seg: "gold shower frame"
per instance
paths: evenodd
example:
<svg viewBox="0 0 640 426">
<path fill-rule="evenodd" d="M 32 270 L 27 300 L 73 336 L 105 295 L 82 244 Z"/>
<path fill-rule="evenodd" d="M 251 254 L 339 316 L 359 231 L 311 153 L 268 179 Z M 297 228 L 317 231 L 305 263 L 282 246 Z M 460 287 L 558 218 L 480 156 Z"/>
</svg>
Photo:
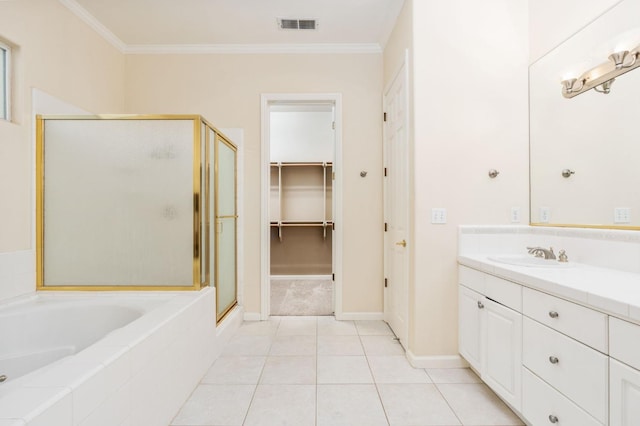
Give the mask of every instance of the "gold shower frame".
<svg viewBox="0 0 640 426">
<path fill-rule="evenodd" d="M 204 232 L 205 237 L 205 248 L 208 257 L 210 252 L 210 190 L 205 192 L 201 201 L 202 188 L 209 188 L 210 158 L 209 153 L 210 137 L 212 133 L 223 140 L 237 152 L 235 145 L 215 127 L 200 115 L 150 114 L 103 114 L 99 115 L 36 115 L 36 291 L 190 291 L 199 290 L 210 285 L 210 262 L 202 257 L 201 239 Z M 44 192 L 45 188 L 44 175 L 44 128 L 46 120 L 188 120 L 193 122 L 193 261 L 193 279 L 191 285 L 154 286 L 148 285 L 45 285 L 44 280 Z M 204 260 L 204 280 L 201 279 L 201 264 Z M 203 165 L 207 172 L 205 176 L 206 181 L 202 182 Z M 204 142 L 205 163 L 203 164 L 201 156 Z M 203 213 L 206 217 L 205 226 L 201 226 Z M 236 273 L 236 301 L 237 299 L 237 271 Z M 207 129 L 203 138 L 202 132 L 203 128 Z M 237 163 L 235 167 L 237 174 Z"/>
</svg>

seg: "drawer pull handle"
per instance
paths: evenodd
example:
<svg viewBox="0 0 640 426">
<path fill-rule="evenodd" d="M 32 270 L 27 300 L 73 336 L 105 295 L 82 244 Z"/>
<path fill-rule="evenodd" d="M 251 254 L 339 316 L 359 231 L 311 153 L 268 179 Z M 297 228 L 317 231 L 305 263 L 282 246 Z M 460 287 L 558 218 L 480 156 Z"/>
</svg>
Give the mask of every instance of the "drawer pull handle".
<svg viewBox="0 0 640 426">
<path fill-rule="evenodd" d="M 554 311 L 550 311 L 549 313 L 549 317 L 554 318 L 558 318 L 559 315 L 558 312 Z"/>
<path fill-rule="evenodd" d="M 479 302 L 478 300 L 477 305 L 479 309 L 483 309 L 484 308 L 484 304 L 480 301 Z"/>
<path fill-rule="evenodd" d="M 554 423 L 558 423 L 559 420 L 557 416 L 553 415 L 549 415 L 549 417 L 548 417 L 550 422 L 556 424 Z"/>
<path fill-rule="evenodd" d="M 550 356 L 549 359 L 549 361 L 553 364 L 557 364 L 559 363 L 559 359 L 558 358 L 554 356 Z"/>
</svg>

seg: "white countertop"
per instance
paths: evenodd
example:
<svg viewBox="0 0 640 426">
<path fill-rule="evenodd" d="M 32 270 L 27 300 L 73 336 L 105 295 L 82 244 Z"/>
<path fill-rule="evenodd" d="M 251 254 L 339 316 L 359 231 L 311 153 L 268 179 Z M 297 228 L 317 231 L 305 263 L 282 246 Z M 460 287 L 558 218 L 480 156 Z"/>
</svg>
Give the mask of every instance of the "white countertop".
<svg viewBox="0 0 640 426">
<path fill-rule="evenodd" d="M 457 257 L 459 264 L 510 280 L 519 284 L 567 299 L 610 314 L 617 317 L 634 321 L 640 323 L 640 274 L 573 263 L 567 268 L 556 268 L 517 266 L 491 260 L 485 255 L 465 255 Z"/>
</svg>

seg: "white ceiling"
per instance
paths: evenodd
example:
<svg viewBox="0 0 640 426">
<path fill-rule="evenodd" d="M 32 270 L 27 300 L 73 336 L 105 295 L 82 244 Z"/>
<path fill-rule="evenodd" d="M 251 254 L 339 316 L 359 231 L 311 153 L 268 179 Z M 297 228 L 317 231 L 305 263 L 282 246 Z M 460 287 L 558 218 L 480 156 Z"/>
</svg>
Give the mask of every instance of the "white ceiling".
<svg viewBox="0 0 640 426">
<path fill-rule="evenodd" d="M 164 46 L 266 46 L 303 45 L 311 48 L 315 45 L 365 45 L 381 47 L 385 44 L 401 8 L 404 0 L 107 0 L 59 0 L 86 21 L 102 31 L 103 35 L 125 50 Z M 277 18 L 318 19 L 318 30 L 281 30 L 277 25 Z"/>
</svg>

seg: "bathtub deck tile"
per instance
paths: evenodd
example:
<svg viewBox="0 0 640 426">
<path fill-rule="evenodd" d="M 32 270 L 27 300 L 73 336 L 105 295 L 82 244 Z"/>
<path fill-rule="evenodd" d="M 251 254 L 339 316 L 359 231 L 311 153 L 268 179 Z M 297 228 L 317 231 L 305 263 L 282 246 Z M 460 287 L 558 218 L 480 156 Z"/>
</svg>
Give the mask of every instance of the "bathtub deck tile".
<svg viewBox="0 0 640 426">
<path fill-rule="evenodd" d="M 63 387 L 70 391 L 79 386 L 87 380 L 89 380 L 101 371 L 104 367 L 99 361 L 81 361 L 74 357 L 69 357 L 42 371 L 36 372 L 32 375 L 25 378 L 23 385 L 30 388 Z"/>
<path fill-rule="evenodd" d="M 27 424 L 23 421 L 25 420 L 17 419 L 0 419 L 0 426 L 24 426 Z"/>
<path fill-rule="evenodd" d="M 70 398 L 70 389 L 62 387 L 21 387 L 14 390 L 0 399 L 0 413 L 5 418 L 23 419 L 29 421 L 35 418 L 54 406 L 63 399 Z"/>
</svg>

